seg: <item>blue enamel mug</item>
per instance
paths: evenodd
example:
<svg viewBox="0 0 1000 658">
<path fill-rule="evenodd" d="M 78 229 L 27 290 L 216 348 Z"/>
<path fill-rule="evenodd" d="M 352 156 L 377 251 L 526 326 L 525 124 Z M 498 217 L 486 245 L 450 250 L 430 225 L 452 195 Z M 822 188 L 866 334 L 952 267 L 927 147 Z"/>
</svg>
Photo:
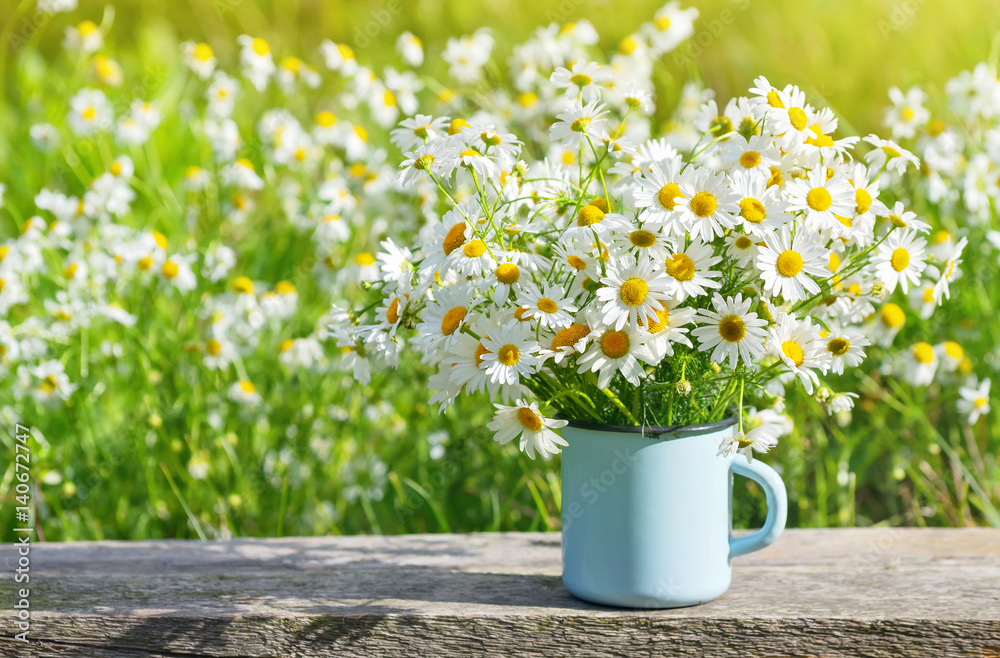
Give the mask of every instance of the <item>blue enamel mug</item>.
<svg viewBox="0 0 1000 658">
<path fill-rule="evenodd" d="M 560 432 L 567 443 L 561 456 L 563 582 L 572 595 L 594 603 L 633 608 L 671 608 L 705 603 L 722 595 L 731 583 L 731 558 L 762 549 L 775 541 L 783 530 L 787 512 L 786 490 L 780 476 L 770 467 L 756 460 L 749 464 L 741 453 L 733 457 L 716 456 L 720 439 L 733 436 L 736 420 L 732 419 L 717 423 L 667 428 L 611 427 L 570 424 Z M 764 489 L 768 509 L 764 527 L 751 534 L 732 537 L 732 474 L 750 477 Z"/>
</svg>

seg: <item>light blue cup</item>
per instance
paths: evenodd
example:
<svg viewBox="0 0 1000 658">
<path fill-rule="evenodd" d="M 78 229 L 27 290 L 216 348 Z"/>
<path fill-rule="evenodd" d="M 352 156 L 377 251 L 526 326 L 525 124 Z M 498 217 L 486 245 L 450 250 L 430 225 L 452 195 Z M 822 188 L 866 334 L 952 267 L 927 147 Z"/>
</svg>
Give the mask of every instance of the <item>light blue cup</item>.
<svg viewBox="0 0 1000 658">
<path fill-rule="evenodd" d="M 742 454 L 729 458 L 717 456 L 718 440 L 734 435 L 735 419 L 707 425 L 650 429 L 569 425 L 561 431 L 568 444 L 562 451 L 562 527 L 563 583 L 574 596 L 587 601 L 614 606 L 642 608 L 668 608 L 700 604 L 721 596 L 731 584 L 731 558 L 764 548 L 777 539 L 786 523 L 787 504 L 785 486 L 775 470 L 756 460 L 749 465 Z M 743 537 L 732 537 L 732 472 L 756 480 L 765 490 L 768 511 L 764 528 Z"/>
</svg>

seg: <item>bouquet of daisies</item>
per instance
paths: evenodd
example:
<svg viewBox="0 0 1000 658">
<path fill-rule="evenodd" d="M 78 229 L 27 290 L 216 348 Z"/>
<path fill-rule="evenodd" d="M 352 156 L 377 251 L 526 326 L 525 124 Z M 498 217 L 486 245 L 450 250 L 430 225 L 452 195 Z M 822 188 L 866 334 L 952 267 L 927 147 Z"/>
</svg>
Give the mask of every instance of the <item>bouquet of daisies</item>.
<svg viewBox="0 0 1000 658">
<path fill-rule="evenodd" d="M 630 81 L 623 70 L 578 59 L 571 69 L 559 67 L 532 92 L 551 101 L 547 132 L 517 135 L 500 113 L 482 109 L 468 119 L 422 116 L 401 124 L 394 136 L 406 152 L 399 175 L 405 186 L 434 184 L 439 211 L 411 244 L 383 241 L 379 295 L 363 312 L 340 313 L 340 336 L 350 336 L 350 348 L 394 365 L 405 341 L 436 369 L 429 381 L 442 410 L 459 396 L 486 393 L 499 403 L 491 429 L 502 444 L 518 438 L 528 456 L 555 454 L 564 443 L 554 431 L 571 421 L 610 425 L 659 426 L 711 422 L 738 413 L 739 429 L 719 453 L 767 451 L 789 427 L 782 413 L 786 386 L 799 385 L 834 411 L 851 409 L 854 392 L 832 392 L 823 377 L 861 364 L 867 346 L 884 333 L 887 295 L 919 284 L 927 263 L 926 225 L 880 184 L 881 176 L 919 166 L 917 159 L 888 139 L 836 135 L 838 119 L 830 109 L 813 107 L 797 86 L 778 88 L 759 77 L 747 96 L 733 99 L 721 111 L 710 95 L 688 89 L 663 138 L 650 136 L 651 86 Z M 945 293 L 956 270 L 942 269 L 936 283 Z"/>
</svg>

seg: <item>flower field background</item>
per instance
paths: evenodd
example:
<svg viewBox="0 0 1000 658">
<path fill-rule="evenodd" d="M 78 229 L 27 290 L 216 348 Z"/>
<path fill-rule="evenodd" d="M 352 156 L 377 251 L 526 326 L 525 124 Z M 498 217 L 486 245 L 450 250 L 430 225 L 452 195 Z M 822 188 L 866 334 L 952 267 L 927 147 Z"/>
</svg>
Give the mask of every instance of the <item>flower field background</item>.
<svg viewBox="0 0 1000 658">
<path fill-rule="evenodd" d="M 389 130 L 413 103 L 455 92 L 472 100 L 508 83 L 505 63 L 513 48 L 546 24 L 589 20 L 601 35 L 595 51 L 610 52 L 659 10 L 662 3 L 520 2 L 485 4 L 450 2 L 337 3 L 236 0 L 194 0 L 172 3 L 82 1 L 71 13 L 38 13 L 34 2 L 4 3 L 0 129 L 0 348 L 0 419 L 32 427 L 33 519 L 45 540 L 126 539 L 496 530 L 553 530 L 559 527 L 558 458 L 537 460 L 492 440 L 488 399 L 462 397 L 443 415 L 430 404 L 429 367 L 406 354 L 397 370 L 372 366 L 370 383 L 359 383 L 357 353 L 345 353 L 327 327 L 335 320 L 331 304 L 363 299 L 383 236 L 419 228 L 420 195 L 398 194 L 393 182 L 402 156 L 389 140 Z M 691 2 L 700 12 L 692 36 L 659 59 L 655 124 L 667 130 L 689 80 L 713 89 L 720 107 L 763 74 L 779 85 L 798 84 L 812 101 L 836 109 L 843 134 L 891 134 L 883 122 L 891 87 L 922 86 L 930 116 L 958 134 L 960 161 L 942 178 L 957 194 L 935 198 L 931 172 L 899 180 L 919 218 L 969 243 L 951 297 L 925 320 L 919 298 L 892 297 L 905 321 L 891 342 L 902 356 L 874 355 L 835 389 L 859 394 L 852 412 L 838 411 L 799 390 L 784 400 L 795 429 L 763 458 L 781 470 L 789 489 L 791 526 L 1000 524 L 1000 423 L 995 412 L 972 418 L 958 390 L 996 375 L 1000 362 L 1000 268 L 996 242 L 1000 147 L 993 123 L 958 115 L 946 81 L 984 62 L 995 80 L 1000 22 L 993 2 Z M 449 39 L 485 27 L 495 41 L 484 84 L 457 84 L 440 58 Z M 278 65 L 275 80 L 261 92 L 240 71 L 241 34 L 263 39 Z M 326 39 L 378 75 L 366 93 L 382 95 L 381 111 L 366 103 L 344 69 L 333 71 Z M 237 87 L 201 79 L 185 61 L 183 42 L 204 43 Z M 751 528 L 764 518 L 763 496 L 751 485 L 738 487 L 733 523 Z M 102 90 L 115 127 L 87 129 L 87 107 L 100 114 L 101 101 L 72 103 L 82 88 Z M 420 37 L 425 62 L 410 79 L 396 40 L 404 31 Z M 13 458 L 0 469 L 0 519 L 14 519 Z M 289 150 L 274 127 L 291 125 L 279 107 L 311 136 Z M 935 350 L 931 378 L 909 364 L 924 342 Z M 88 19 L 104 42 L 87 53 Z M 925 160 L 919 135 L 898 142 Z M 4 453 L 14 455 L 12 432 L 3 433 Z M 230 114 L 241 138 L 235 140 L 225 120 Z"/>
</svg>

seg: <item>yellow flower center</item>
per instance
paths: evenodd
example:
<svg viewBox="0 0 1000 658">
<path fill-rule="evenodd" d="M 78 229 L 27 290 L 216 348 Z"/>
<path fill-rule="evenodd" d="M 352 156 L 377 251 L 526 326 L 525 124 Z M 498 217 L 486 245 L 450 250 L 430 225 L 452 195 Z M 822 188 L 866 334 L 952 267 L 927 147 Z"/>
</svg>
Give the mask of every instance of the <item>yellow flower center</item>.
<svg viewBox="0 0 1000 658">
<path fill-rule="evenodd" d="M 670 257 L 665 261 L 665 269 L 667 274 L 679 281 L 688 281 L 692 279 L 696 271 L 695 265 L 690 257 L 683 253 L 677 253 Z"/>
<path fill-rule="evenodd" d="M 662 310 L 656 311 L 656 316 L 651 316 L 647 317 L 648 329 L 649 334 L 655 334 L 667 328 L 669 323 L 669 310 L 665 306 Z"/>
<path fill-rule="evenodd" d="M 256 390 L 255 386 L 249 381 L 245 380 L 240 382 L 240 387 L 243 392 L 247 394 L 253 394 Z"/>
<path fill-rule="evenodd" d="M 386 320 L 391 324 L 395 324 L 400 319 L 399 308 L 400 297 L 395 297 L 387 308 L 386 315 Z"/>
<path fill-rule="evenodd" d="M 716 211 L 717 205 L 717 200 L 711 193 L 705 192 L 700 192 L 691 199 L 690 206 L 692 212 L 699 217 L 705 218 L 710 216 Z"/>
<path fill-rule="evenodd" d="M 464 119 L 460 118 L 456 118 L 451 121 L 448 131 L 449 135 L 453 135 L 457 134 L 461 132 L 462 128 L 468 126 L 468 123 Z"/>
<path fill-rule="evenodd" d="M 912 351 L 914 357 L 916 361 L 922 364 L 928 364 L 934 361 L 934 350 L 933 346 L 925 342 L 918 342 L 913 346 Z"/>
<path fill-rule="evenodd" d="M 902 327 L 905 323 L 905 314 L 901 307 L 893 303 L 887 303 L 882 308 L 880 312 L 880 316 L 883 324 L 889 328 L 896 329 Z"/>
<path fill-rule="evenodd" d="M 795 277 L 803 268 L 803 258 L 799 253 L 793 250 L 787 250 L 779 254 L 776 263 L 776 269 L 781 276 L 788 277 Z"/>
<path fill-rule="evenodd" d="M 766 211 L 765 207 L 759 200 L 752 198 L 744 198 L 739 202 L 740 213 L 744 220 L 754 224 L 759 224 L 764 220 Z"/>
<path fill-rule="evenodd" d="M 254 294 L 254 285 L 251 279 L 245 276 L 241 276 L 235 279 L 232 285 L 233 290 L 239 293 L 246 294 Z"/>
<path fill-rule="evenodd" d="M 176 277 L 178 273 L 179 269 L 178 265 L 171 260 L 166 260 L 162 267 L 162 272 L 164 276 L 168 279 L 172 279 Z"/>
<path fill-rule="evenodd" d="M 477 258 L 483 255 L 486 250 L 486 246 L 483 241 L 476 239 L 477 240 L 472 240 L 465 244 L 463 251 L 466 257 L 471 258 Z"/>
<path fill-rule="evenodd" d="M 218 356 L 221 352 L 222 346 L 220 342 L 216 339 L 212 338 L 207 342 L 206 347 L 206 351 L 209 355 L 214 356 Z"/>
<path fill-rule="evenodd" d="M 863 188 L 858 188 L 855 193 L 856 209 L 856 213 L 859 215 L 866 213 L 870 208 L 872 204 L 872 198 L 868 192 Z"/>
<path fill-rule="evenodd" d="M 320 127 L 329 128 L 337 123 L 337 117 L 333 112 L 324 110 L 319 112 L 316 116 L 316 122 Z"/>
<path fill-rule="evenodd" d="M 212 48 L 206 43 L 197 43 L 193 52 L 195 58 L 204 62 L 212 58 L 214 55 Z"/>
<path fill-rule="evenodd" d="M 558 306 L 556 302 L 552 299 L 543 297 L 539 299 L 537 306 L 540 311 L 550 314 L 554 313 L 558 310 Z"/>
<path fill-rule="evenodd" d="M 656 243 L 656 234 L 647 230 L 639 229 L 629 233 L 629 239 L 632 245 L 641 248 L 648 248 L 652 246 Z"/>
<path fill-rule="evenodd" d="M 137 266 L 140 271 L 147 271 L 151 268 L 153 261 L 152 257 L 148 256 L 142 258 L 138 261 Z"/>
<path fill-rule="evenodd" d="M 880 148 L 887 156 L 888 159 L 890 159 L 901 156 L 901 153 L 896 149 L 892 147 L 888 146 L 884 146 Z"/>
<path fill-rule="evenodd" d="M 829 341 L 827 345 L 828 352 L 834 356 L 842 356 L 848 352 L 850 348 L 850 343 L 848 339 L 842 337 L 838 337 Z"/>
<path fill-rule="evenodd" d="M 520 273 L 519 269 L 514 263 L 503 263 L 496 268 L 495 272 L 497 280 L 501 283 L 509 285 L 516 283 L 519 279 Z"/>
<path fill-rule="evenodd" d="M 746 335 L 746 325 L 743 319 L 734 314 L 723 316 L 718 325 L 718 330 L 721 337 L 728 342 L 735 343 L 742 341 Z"/>
<path fill-rule="evenodd" d="M 618 49 L 619 53 L 627 56 L 632 54 L 638 46 L 638 42 L 634 38 L 629 36 L 622 39 L 619 44 Z"/>
<path fill-rule="evenodd" d="M 356 136 L 363 142 L 367 142 L 369 137 L 367 130 L 363 126 L 359 125 L 355 125 L 353 128 Z"/>
<path fill-rule="evenodd" d="M 756 151 L 749 150 L 745 152 L 740 156 L 739 161 L 741 166 L 747 169 L 750 169 L 758 166 L 761 162 L 761 155 Z"/>
<path fill-rule="evenodd" d="M 82 113 L 83 118 L 89 121 L 94 119 L 96 115 L 96 109 L 92 106 L 87 106 Z"/>
<path fill-rule="evenodd" d="M 824 187 L 818 187 L 810 190 L 807 194 L 807 205 L 813 210 L 821 212 L 829 209 L 832 204 L 832 196 Z"/>
<path fill-rule="evenodd" d="M 395 107 L 397 104 L 397 100 L 396 96 L 392 90 L 386 89 L 383 95 L 383 102 L 385 106 L 391 107 Z"/>
<path fill-rule="evenodd" d="M 635 306 L 644 303 L 649 291 L 648 284 L 642 279 L 638 277 L 632 277 L 625 281 L 621 286 L 619 296 L 622 302 L 629 306 Z"/>
<path fill-rule="evenodd" d="M 654 26 L 660 31 L 665 31 L 669 29 L 671 25 L 671 21 L 669 17 L 662 17 L 654 19 Z"/>
<path fill-rule="evenodd" d="M 567 261 L 575 270 L 582 270 L 586 268 L 586 263 L 583 259 L 578 256 L 574 255 L 570 255 L 567 257 Z"/>
<path fill-rule="evenodd" d="M 589 85 L 593 82 L 591 77 L 583 73 L 578 73 L 571 76 L 570 82 L 577 86 L 581 87 Z"/>
<path fill-rule="evenodd" d="M 270 48 L 268 43 L 264 39 L 258 38 L 254 38 L 252 42 L 252 49 L 257 55 L 262 57 L 266 55 L 270 52 Z"/>
<path fill-rule="evenodd" d="M 986 407 L 988 404 L 988 399 L 984 397 L 979 397 L 974 400 L 975 407 L 980 408 Z"/>
<path fill-rule="evenodd" d="M 807 117 L 804 111 L 801 108 L 793 107 L 788 110 L 788 119 L 793 128 L 797 131 L 803 131 L 807 126 Z"/>
<path fill-rule="evenodd" d="M 673 210 L 677 204 L 676 199 L 683 196 L 677 183 L 668 183 L 661 188 L 658 193 L 658 199 L 660 204 L 667 210 Z"/>
<path fill-rule="evenodd" d="M 81 36 L 87 36 L 97 31 L 98 27 L 95 23 L 89 20 L 85 20 L 77 25 L 77 30 Z"/>
<path fill-rule="evenodd" d="M 362 252 L 356 257 L 355 261 L 357 265 L 364 266 L 368 266 L 374 264 L 375 258 L 371 253 L 367 252 Z"/>
<path fill-rule="evenodd" d="M 735 240 L 734 245 L 737 249 L 744 250 L 749 249 L 753 245 L 753 241 L 748 237 L 744 235 L 742 235 Z"/>
<path fill-rule="evenodd" d="M 541 431 L 543 427 L 542 419 L 534 412 L 530 408 L 524 407 L 519 408 L 517 416 L 520 423 L 525 429 L 535 432 Z"/>
<path fill-rule="evenodd" d="M 578 132 L 585 133 L 591 122 L 591 118 L 584 116 L 572 122 L 571 127 L 571 131 Z"/>
<path fill-rule="evenodd" d="M 459 222 L 452 227 L 448 232 L 443 242 L 444 253 L 448 255 L 458 248 L 465 244 L 466 240 L 465 234 L 466 226 L 465 222 Z"/>
<path fill-rule="evenodd" d="M 555 335 L 549 348 L 557 352 L 559 348 L 570 346 L 574 344 L 589 334 L 590 330 L 588 326 L 583 324 L 574 323 L 570 327 L 562 329 Z"/>
<path fill-rule="evenodd" d="M 460 306 L 453 308 L 446 312 L 442 319 L 441 326 L 441 330 L 444 335 L 452 335 L 457 331 L 467 314 L 467 308 Z"/>
<path fill-rule="evenodd" d="M 505 344 L 498 350 L 498 359 L 500 363 L 506 366 L 513 366 L 519 361 L 520 353 L 518 347 L 512 344 Z"/>
<path fill-rule="evenodd" d="M 598 223 L 603 220 L 605 213 L 598 207 L 591 205 L 587 205 L 580 208 L 577 218 L 577 225 L 583 227 L 592 225 Z"/>
<path fill-rule="evenodd" d="M 782 351 L 785 357 L 791 361 L 796 366 L 801 366 L 804 360 L 804 353 L 800 346 L 795 341 L 784 341 L 782 344 Z"/>
<path fill-rule="evenodd" d="M 600 347 L 605 356 L 614 359 L 618 359 L 625 356 L 629 353 L 630 345 L 630 340 L 628 336 L 625 332 L 613 330 L 608 330 L 601 336 L 600 343 Z"/>
<path fill-rule="evenodd" d="M 890 261 L 893 269 L 898 272 L 905 270 L 909 264 L 910 258 L 908 251 L 904 248 L 901 247 L 894 250 L 892 253 Z"/>
</svg>

